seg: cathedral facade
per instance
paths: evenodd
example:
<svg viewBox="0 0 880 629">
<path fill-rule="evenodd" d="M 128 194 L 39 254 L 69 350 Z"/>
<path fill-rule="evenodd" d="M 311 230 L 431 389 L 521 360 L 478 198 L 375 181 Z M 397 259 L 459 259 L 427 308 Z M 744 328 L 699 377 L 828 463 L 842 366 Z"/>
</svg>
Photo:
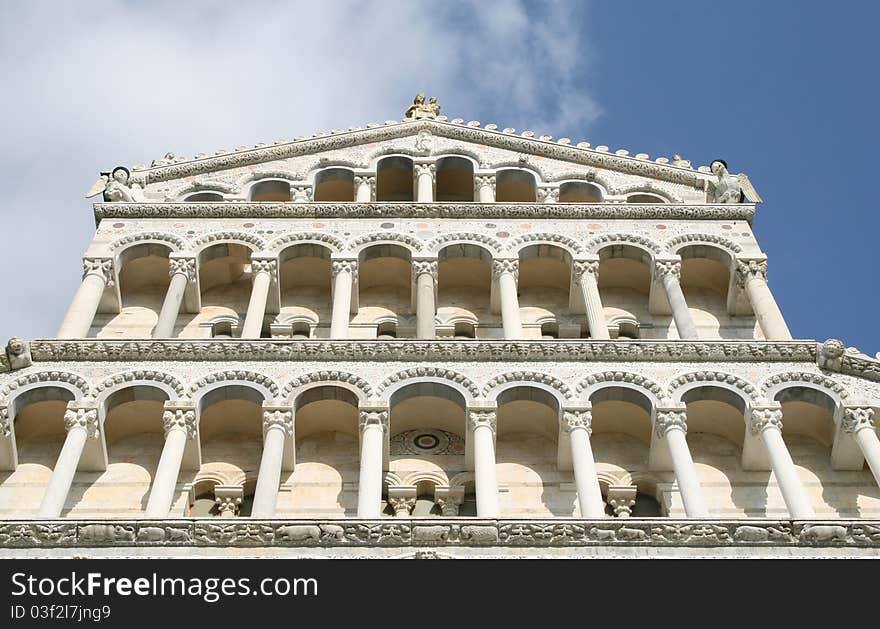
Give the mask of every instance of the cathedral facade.
<svg viewBox="0 0 880 629">
<path fill-rule="evenodd" d="M 83 257 L 84 274 L 55 339 L 12 340 L 0 360 L 0 557 L 48 556 L 552 557 L 725 556 L 783 557 L 880 556 L 880 445 L 873 415 L 880 402 L 880 362 L 838 342 L 793 339 L 767 282 L 768 261 L 751 228 L 761 198 L 744 174 L 730 174 L 723 159 L 697 169 L 681 158 L 670 160 L 446 117 L 420 95 L 402 119 L 185 158 L 166 158 L 104 173 L 93 189 L 96 232 Z"/>
</svg>

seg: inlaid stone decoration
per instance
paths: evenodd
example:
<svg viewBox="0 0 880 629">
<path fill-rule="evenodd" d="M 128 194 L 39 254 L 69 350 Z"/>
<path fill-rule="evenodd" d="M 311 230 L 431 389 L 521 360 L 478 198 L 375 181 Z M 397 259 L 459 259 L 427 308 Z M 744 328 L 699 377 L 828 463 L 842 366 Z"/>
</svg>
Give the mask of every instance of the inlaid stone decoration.
<svg viewBox="0 0 880 629">
<path fill-rule="evenodd" d="M 0 556 L 571 557 L 880 557 L 880 447 L 876 420 L 880 399 L 880 361 L 839 340 L 794 339 L 770 288 L 781 280 L 751 227 L 763 200 L 739 165 L 718 158 L 706 165 L 522 129 L 442 114 L 438 99 L 420 94 L 402 107 L 406 117 L 269 143 L 152 159 L 130 167 L 109 161 L 92 188 L 95 234 L 76 264 L 83 278 L 54 339 L 11 338 L 0 355 Z M 797 212 L 782 199 L 770 211 Z"/>
</svg>

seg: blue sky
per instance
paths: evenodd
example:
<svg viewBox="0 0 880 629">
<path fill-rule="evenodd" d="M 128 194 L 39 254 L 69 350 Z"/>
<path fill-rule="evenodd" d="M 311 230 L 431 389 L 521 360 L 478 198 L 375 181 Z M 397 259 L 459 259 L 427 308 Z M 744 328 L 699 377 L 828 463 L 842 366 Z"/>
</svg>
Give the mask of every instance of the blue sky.
<svg viewBox="0 0 880 629">
<path fill-rule="evenodd" d="M 878 141 L 876 72 L 878 12 L 873 3 L 747 2 L 529 2 L 423 1 L 245 2 L 136 2 L 42 3 L 8 0 L 0 4 L 0 72 L 6 97 L 0 105 L 0 181 L 5 195 L 0 207 L 7 263 L 0 271 L 6 301 L 0 312 L 0 336 L 52 337 L 79 282 L 80 260 L 93 231 L 90 203 L 81 198 L 100 170 L 121 164 L 147 163 L 169 151 L 186 155 L 399 117 L 416 90 L 438 95 L 444 114 L 661 156 L 680 154 L 698 166 L 722 156 L 734 172 L 746 171 L 765 199 L 754 225 L 760 244 L 769 257 L 769 283 L 796 338 L 839 338 L 871 355 L 880 350 L 880 329 L 874 323 L 880 302 L 873 261 L 879 229 L 873 163 Z"/>
</svg>

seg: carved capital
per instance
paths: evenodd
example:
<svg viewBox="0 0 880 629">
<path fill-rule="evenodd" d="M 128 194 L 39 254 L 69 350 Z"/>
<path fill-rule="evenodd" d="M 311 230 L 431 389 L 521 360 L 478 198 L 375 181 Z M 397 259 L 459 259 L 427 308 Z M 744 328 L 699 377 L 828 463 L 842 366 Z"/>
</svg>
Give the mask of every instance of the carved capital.
<svg viewBox="0 0 880 629">
<path fill-rule="evenodd" d="M 599 266 L 599 260 L 575 260 L 572 264 L 572 272 L 574 281 L 579 283 L 585 273 L 591 274 L 594 278 L 598 278 Z"/>
<path fill-rule="evenodd" d="M 563 417 L 562 428 L 564 433 L 569 434 L 575 430 L 580 429 L 585 429 L 588 434 L 592 434 L 591 425 L 592 417 L 591 410 L 572 410 L 568 411 L 563 411 Z"/>
<path fill-rule="evenodd" d="M 74 409 L 68 408 L 65 413 L 64 418 L 64 424 L 65 428 L 68 432 L 77 427 L 85 428 L 89 439 L 96 439 L 99 437 L 98 414 L 97 409 Z"/>
<path fill-rule="evenodd" d="M 477 428 L 484 427 L 490 428 L 494 435 L 496 431 L 497 425 L 497 413 L 494 411 L 470 410 L 468 413 L 468 423 L 470 431 L 475 431 Z"/>
<path fill-rule="evenodd" d="M 196 414 L 194 409 L 166 409 L 163 413 L 163 422 L 164 432 L 166 439 L 172 430 L 181 430 L 185 432 L 188 439 L 194 439 L 196 432 Z"/>
<path fill-rule="evenodd" d="M 313 190 L 311 185 L 299 185 L 291 187 L 291 196 L 293 202 L 310 202 L 313 198 Z"/>
<path fill-rule="evenodd" d="M 220 518 L 234 518 L 238 516 L 240 511 L 240 506 L 243 500 L 243 488 L 239 486 L 218 486 L 214 487 L 215 497 L 215 503 L 217 506 Z"/>
<path fill-rule="evenodd" d="M 655 272 L 658 277 L 663 278 L 666 276 L 671 276 L 676 279 L 680 279 L 681 273 L 681 260 L 657 259 L 654 264 L 655 268 Z"/>
<path fill-rule="evenodd" d="M 416 503 L 417 496 L 415 487 L 404 487 L 397 486 L 388 488 L 388 502 L 393 508 L 395 513 L 395 517 L 409 517 Z"/>
<path fill-rule="evenodd" d="M 514 279 L 518 279 L 519 265 L 519 259 L 495 259 L 492 263 L 492 269 L 493 279 L 496 280 L 503 274 L 512 274 Z"/>
<path fill-rule="evenodd" d="M 753 435 L 759 435 L 768 429 L 774 428 L 780 431 L 782 430 L 782 412 L 781 408 L 775 407 L 760 407 L 751 409 L 750 420 L 750 430 Z"/>
<path fill-rule="evenodd" d="M 679 429 L 683 432 L 687 433 L 687 424 L 686 409 L 676 408 L 674 409 L 658 409 L 656 413 L 655 428 L 656 433 L 659 438 L 664 438 L 669 431 L 675 429 Z"/>
<path fill-rule="evenodd" d="M 755 279 L 766 281 L 767 267 L 767 259 L 754 259 L 750 260 L 742 259 L 737 259 L 736 274 L 736 282 L 738 287 L 742 288 L 746 285 L 748 281 Z"/>
<path fill-rule="evenodd" d="M 415 164 L 413 167 L 413 172 L 416 179 L 422 176 L 430 176 L 433 178 L 436 168 L 435 164 Z"/>
<path fill-rule="evenodd" d="M 437 259 L 427 259 L 419 260 L 417 259 L 412 261 L 412 271 L 415 278 L 417 278 L 423 274 L 429 274 L 435 283 L 437 282 L 438 274 L 438 266 L 439 264 Z"/>
<path fill-rule="evenodd" d="M 480 176 L 475 176 L 474 179 L 475 191 L 478 195 L 480 189 L 483 187 L 490 187 L 494 194 L 496 187 L 496 177 L 493 175 L 484 175 Z"/>
<path fill-rule="evenodd" d="M 331 260 L 331 272 L 333 279 L 340 273 L 350 273 L 353 279 L 357 276 L 357 260 L 351 259 Z"/>
<path fill-rule="evenodd" d="M 196 258 L 169 257 L 169 277 L 172 277 L 177 274 L 184 275 L 189 283 L 194 282 L 196 277 Z"/>
<path fill-rule="evenodd" d="M 442 515 L 448 517 L 453 517 L 458 516 L 460 507 L 464 500 L 464 487 L 458 486 L 456 487 L 435 487 L 435 501 L 440 506 Z"/>
<path fill-rule="evenodd" d="M 252 273 L 255 277 L 259 273 L 266 273 L 270 275 L 270 277 L 275 277 L 277 270 L 277 260 L 274 258 L 251 258 L 251 267 Z"/>
<path fill-rule="evenodd" d="M 875 423 L 873 418 L 875 409 L 865 406 L 863 407 L 844 407 L 843 412 L 842 426 L 845 432 L 850 434 L 866 428 L 875 429 Z"/>
<path fill-rule="evenodd" d="M 83 278 L 89 275 L 94 275 L 101 278 L 104 283 L 109 286 L 113 286 L 113 260 L 110 258 L 83 258 Z"/>
<path fill-rule="evenodd" d="M 544 203 L 558 203 L 560 191 L 559 188 L 537 188 L 537 201 Z"/>
<path fill-rule="evenodd" d="M 635 504 L 638 488 L 630 485 L 622 486 L 609 486 L 607 492 L 606 501 L 612 508 L 616 517 L 621 518 L 628 518 L 631 516 L 632 508 Z"/>
<path fill-rule="evenodd" d="M 360 175 L 354 177 L 354 185 L 359 188 L 361 185 L 365 185 L 370 186 L 371 192 L 375 189 L 376 181 L 376 176 L 372 175 Z"/>
<path fill-rule="evenodd" d="M 294 427 L 293 420 L 293 414 L 292 410 L 286 409 L 263 409 L 263 429 L 265 433 L 272 429 L 279 429 L 283 431 L 286 436 L 292 436 Z"/>
<path fill-rule="evenodd" d="M 359 427 L 361 431 L 365 430 L 367 427 L 376 426 L 380 427 L 383 431 L 387 431 L 389 426 L 389 413 L 387 410 L 369 409 L 362 409 L 359 413 Z"/>
</svg>

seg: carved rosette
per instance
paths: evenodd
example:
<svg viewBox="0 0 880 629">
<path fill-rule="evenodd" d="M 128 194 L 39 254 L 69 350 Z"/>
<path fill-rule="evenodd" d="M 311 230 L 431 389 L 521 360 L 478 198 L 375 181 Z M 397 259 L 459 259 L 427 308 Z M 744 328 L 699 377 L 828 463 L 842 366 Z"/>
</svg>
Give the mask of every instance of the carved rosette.
<svg viewBox="0 0 880 629">
<path fill-rule="evenodd" d="M 751 410 L 750 421 L 750 430 L 753 435 L 761 435 L 766 429 L 774 428 L 780 431 L 782 430 L 782 410 L 779 408 L 755 408 Z"/>
<path fill-rule="evenodd" d="M 563 416 L 562 429 L 565 434 L 569 434 L 575 430 L 580 429 L 585 429 L 588 435 L 592 434 L 591 424 L 592 418 L 591 410 L 563 411 Z"/>
<path fill-rule="evenodd" d="M 425 260 L 412 260 L 412 270 L 414 278 L 418 278 L 420 275 L 427 274 L 431 276 L 434 283 L 436 283 L 438 278 L 438 259 L 429 259 Z"/>
<path fill-rule="evenodd" d="M 496 177 L 493 175 L 483 175 L 479 176 L 474 177 L 475 194 L 479 195 L 479 190 L 484 187 L 490 187 L 494 195 L 496 188 Z"/>
<path fill-rule="evenodd" d="M 656 433 L 659 438 L 664 438 L 670 430 L 679 429 L 683 432 L 687 433 L 687 418 L 685 409 L 658 409 L 656 414 L 655 429 Z"/>
<path fill-rule="evenodd" d="M 74 428 L 79 427 L 85 428 L 89 439 L 96 439 L 99 437 L 98 414 L 97 409 L 67 409 L 64 416 L 64 425 L 67 432 Z"/>
<path fill-rule="evenodd" d="M 11 437 L 11 425 L 9 419 L 9 412 L 8 407 L 0 407 L 0 436 L 5 437 Z"/>
<path fill-rule="evenodd" d="M 502 274 L 509 274 L 513 275 L 514 279 L 518 281 L 519 265 L 519 259 L 497 259 L 492 261 L 492 269 L 493 281 L 497 281 Z"/>
<path fill-rule="evenodd" d="M 98 277 L 108 286 L 113 286 L 113 260 L 110 258 L 83 258 L 83 279 L 89 275 L 94 275 Z"/>
<path fill-rule="evenodd" d="M 681 260 L 661 260 L 659 259 L 654 262 L 655 274 L 662 279 L 667 276 L 671 276 L 678 280 L 680 279 L 681 273 Z"/>
<path fill-rule="evenodd" d="M 291 410 L 271 409 L 264 409 L 263 414 L 263 428 L 265 433 L 272 429 L 281 429 L 287 437 L 292 436 L 294 427 L 293 420 L 293 413 Z"/>
<path fill-rule="evenodd" d="M 194 439 L 196 431 L 196 417 L 195 410 L 177 409 L 168 409 L 163 412 L 163 425 L 165 437 L 167 438 L 171 430 L 181 430 L 185 432 L 188 439 Z"/>
<path fill-rule="evenodd" d="M 487 427 L 494 433 L 496 432 L 497 424 L 497 413 L 493 411 L 472 410 L 468 412 L 468 423 L 470 431 L 474 431 L 478 428 Z"/>
<path fill-rule="evenodd" d="M 743 288 L 750 280 L 759 279 L 766 282 L 767 266 L 767 259 L 756 259 L 750 260 L 738 259 L 736 270 L 736 282 L 738 287 Z"/>
<path fill-rule="evenodd" d="M 196 262 L 195 258 L 187 258 L 169 257 L 169 277 L 174 277 L 174 275 L 180 274 L 185 276 L 188 283 L 194 283 L 196 276 Z"/>
<path fill-rule="evenodd" d="M 844 413 L 842 423 L 843 428 L 846 433 L 853 433 L 866 428 L 875 429 L 875 423 L 873 418 L 874 414 L 874 409 L 870 407 L 844 407 Z"/>
<path fill-rule="evenodd" d="M 591 274 L 594 278 L 598 278 L 599 266 L 599 260 L 575 260 L 572 264 L 572 272 L 574 281 L 579 283 L 585 273 Z"/>
<path fill-rule="evenodd" d="M 383 431 L 387 431 L 389 426 L 389 412 L 386 410 L 377 410 L 361 410 L 359 413 L 359 430 L 364 431 L 367 427 L 376 426 L 380 427 Z"/>
</svg>

